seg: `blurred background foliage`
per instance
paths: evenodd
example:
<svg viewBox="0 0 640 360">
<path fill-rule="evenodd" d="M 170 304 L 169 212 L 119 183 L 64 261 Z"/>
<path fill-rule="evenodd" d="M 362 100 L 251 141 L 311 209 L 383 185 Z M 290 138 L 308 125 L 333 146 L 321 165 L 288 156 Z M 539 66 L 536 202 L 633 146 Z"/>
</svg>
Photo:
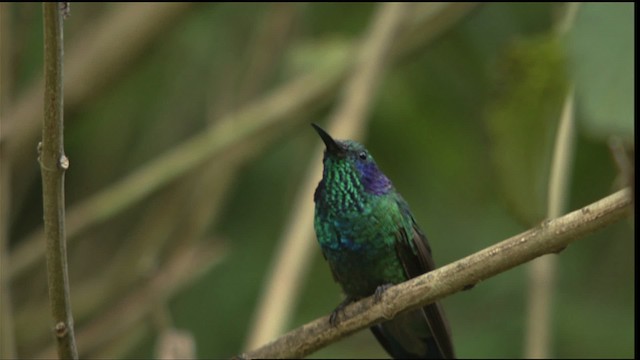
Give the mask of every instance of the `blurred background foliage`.
<svg viewBox="0 0 640 360">
<path fill-rule="evenodd" d="M 323 123 L 341 91 L 335 85 L 282 120 L 250 128 L 234 115 L 296 77 L 314 72 L 338 78 L 367 28 L 376 5 L 363 3 L 155 4 L 73 3 L 65 28 L 66 59 L 65 147 L 72 164 L 66 175 L 67 213 L 146 165 L 227 119 L 220 133 L 238 135 L 220 151 L 155 187 L 143 183 L 118 199 L 109 193 L 99 203 L 123 203 L 143 191 L 146 195 L 109 215 L 80 208 L 77 218 L 90 224 L 69 235 L 71 294 L 81 357 L 151 357 L 160 334 L 177 327 L 194 340 L 197 358 L 228 357 L 241 352 L 269 268 L 312 151 L 320 142 L 308 123 Z M 583 4 L 567 37 L 554 36 L 554 28 L 565 11 L 563 3 L 479 4 L 439 36 L 413 46 L 391 62 L 371 108 L 366 146 L 409 203 L 417 219 L 429 237 L 438 265 L 446 264 L 529 228 L 544 218 L 549 165 L 557 123 L 567 90 L 576 83 L 577 127 L 569 202 L 571 211 L 610 194 L 628 182 L 628 173 L 613 159 L 611 142 L 633 161 L 633 111 L 634 87 L 633 4 Z M 560 253 L 553 305 L 552 354 L 558 357 L 631 357 L 634 353 L 634 230 L 631 218 L 606 228 Z M 42 218 L 41 189 L 36 152 L 37 136 L 14 122 L 40 122 L 37 116 L 21 116 L 17 110 L 41 109 L 42 39 L 41 4 L 5 2 L 2 6 L 2 163 L 3 249 L 12 268 L 18 249 L 37 237 Z M 522 266 L 443 300 L 459 357 L 521 357 L 523 349 L 527 276 Z M 2 290 L 12 301 L 2 312 L 4 347 L 13 332 L 19 357 L 47 356 L 52 347 L 44 262 L 40 259 L 14 274 Z M 293 312 L 292 328 L 329 313 L 340 301 L 340 293 L 317 247 Z M 311 357 L 383 357 L 387 356 L 367 330 L 315 352 Z"/>
</svg>

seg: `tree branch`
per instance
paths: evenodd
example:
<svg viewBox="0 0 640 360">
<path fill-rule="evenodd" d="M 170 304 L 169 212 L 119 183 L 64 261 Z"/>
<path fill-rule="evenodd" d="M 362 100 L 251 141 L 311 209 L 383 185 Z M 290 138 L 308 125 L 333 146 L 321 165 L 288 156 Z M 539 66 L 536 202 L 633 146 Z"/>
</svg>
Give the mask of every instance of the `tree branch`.
<svg viewBox="0 0 640 360">
<path fill-rule="evenodd" d="M 375 302 L 372 296 L 347 306 L 339 324 L 334 327 L 330 326 L 328 316 L 317 319 L 290 332 L 262 347 L 239 355 L 240 358 L 289 358 L 304 357 L 321 348 L 359 330 L 380 322 L 390 319 L 400 312 L 421 307 L 445 297 L 542 255 L 559 252 L 572 242 L 621 219 L 632 212 L 633 200 L 630 188 L 626 188 L 596 202 L 556 219 L 545 221 L 538 226 L 464 258 L 386 290 L 379 301 Z"/>
<path fill-rule="evenodd" d="M 43 3 L 44 25 L 44 65 L 45 81 L 44 104 L 44 120 L 39 158 L 42 172 L 44 220 L 49 295 L 54 324 L 54 334 L 57 341 L 58 358 L 78 358 L 74 334 L 70 299 L 65 236 L 64 172 L 70 164 L 64 154 L 63 129 L 63 37 L 62 18 L 66 6 L 64 2 Z"/>
</svg>

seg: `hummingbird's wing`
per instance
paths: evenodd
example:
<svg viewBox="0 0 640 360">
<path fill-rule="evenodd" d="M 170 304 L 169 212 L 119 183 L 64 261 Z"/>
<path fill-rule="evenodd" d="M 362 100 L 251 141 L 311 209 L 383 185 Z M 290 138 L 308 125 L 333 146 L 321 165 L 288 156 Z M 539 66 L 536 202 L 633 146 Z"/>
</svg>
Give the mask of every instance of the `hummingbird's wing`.
<svg viewBox="0 0 640 360">
<path fill-rule="evenodd" d="M 432 303 L 420 309 L 400 314 L 391 321 L 379 324 L 371 328 L 374 334 L 387 352 L 396 358 L 423 357 L 430 358 L 455 358 L 448 322 L 441 306 L 437 303 Z M 404 227 L 399 226 L 395 248 L 398 257 L 404 267 L 407 278 L 413 278 L 435 269 L 435 265 L 431 254 L 431 250 L 426 237 L 415 221 L 409 210 L 408 205 L 401 199 L 398 205 L 411 220 L 412 226 L 410 234 Z"/>
</svg>

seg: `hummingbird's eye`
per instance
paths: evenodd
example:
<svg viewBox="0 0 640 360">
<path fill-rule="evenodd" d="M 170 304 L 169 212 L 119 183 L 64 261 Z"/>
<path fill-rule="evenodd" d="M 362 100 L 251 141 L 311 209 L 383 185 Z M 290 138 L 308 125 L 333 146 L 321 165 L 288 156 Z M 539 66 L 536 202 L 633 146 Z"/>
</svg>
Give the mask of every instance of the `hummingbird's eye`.
<svg viewBox="0 0 640 360">
<path fill-rule="evenodd" d="M 359 153 L 358 156 L 361 160 L 365 160 L 367 159 L 367 155 L 366 152 L 363 151 Z"/>
</svg>

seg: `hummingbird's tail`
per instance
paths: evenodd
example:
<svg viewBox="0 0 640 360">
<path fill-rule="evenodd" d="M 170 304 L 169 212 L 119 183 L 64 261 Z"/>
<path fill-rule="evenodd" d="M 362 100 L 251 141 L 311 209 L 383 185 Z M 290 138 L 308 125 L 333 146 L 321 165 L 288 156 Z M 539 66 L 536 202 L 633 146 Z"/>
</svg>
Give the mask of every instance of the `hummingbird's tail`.
<svg viewBox="0 0 640 360">
<path fill-rule="evenodd" d="M 373 333 L 379 342 L 394 359 L 411 358 L 442 359 L 450 359 L 455 357 L 450 338 L 449 330 L 443 318 L 444 314 L 439 304 L 435 303 L 420 309 L 400 314 L 391 320 L 371 327 Z"/>
</svg>

